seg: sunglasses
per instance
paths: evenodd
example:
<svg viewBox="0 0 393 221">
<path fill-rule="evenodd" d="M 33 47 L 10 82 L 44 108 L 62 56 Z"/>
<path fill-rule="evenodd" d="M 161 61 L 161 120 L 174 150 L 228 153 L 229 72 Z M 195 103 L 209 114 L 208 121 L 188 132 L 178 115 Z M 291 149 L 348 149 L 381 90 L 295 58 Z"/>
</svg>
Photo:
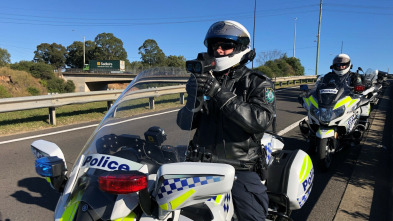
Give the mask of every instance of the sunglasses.
<svg viewBox="0 0 393 221">
<path fill-rule="evenodd" d="M 339 63 L 334 65 L 336 66 L 334 67 L 338 67 L 336 68 L 341 67 L 345 67 L 349 65 L 346 63 Z"/>
<path fill-rule="evenodd" d="M 218 43 L 214 43 L 212 46 L 213 50 L 217 50 L 220 46 L 222 50 L 227 50 L 235 48 L 235 44 L 232 42 L 216 42 Z"/>
</svg>

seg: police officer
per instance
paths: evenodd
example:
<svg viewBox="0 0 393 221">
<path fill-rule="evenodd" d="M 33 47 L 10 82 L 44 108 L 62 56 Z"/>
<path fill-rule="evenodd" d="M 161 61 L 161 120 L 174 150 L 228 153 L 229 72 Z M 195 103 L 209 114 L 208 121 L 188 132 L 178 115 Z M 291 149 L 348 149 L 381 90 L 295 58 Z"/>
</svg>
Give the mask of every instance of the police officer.
<svg viewBox="0 0 393 221">
<path fill-rule="evenodd" d="M 354 87 L 355 85 L 362 84 L 362 79 L 360 75 L 354 72 L 349 71 L 352 67 L 351 61 L 350 57 L 346 54 L 338 54 L 333 60 L 332 64 L 330 67 L 332 70 L 332 72 L 327 73 L 323 78 L 322 80 L 326 83 L 327 82 L 332 78 L 336 77 L 337 76 L 341 79 L 345 79 L 347 82 L 349 86 Z"/>
<path fill-rule="evenodd" d="M 256 157 L 261 157 L 261 148 L 260 141 L 264 132 L 272 122 L 275 110 L 274 105 L 275 101 L 274 86 L 271 80 L 261 73 L 248 68 L 244 65 L 255 57 L 255 53 L 250 47 L 250 35 L 244 26 L 234 21 L 219 21 L 210 26 L 204 41 L 208 54 L 215 57 L 216 66 L 212 75 L 206 74 L 196 75 L 197 91 L 205 96 L 205 104 L 201 111 L 195 112 L 193 126 L 196 130 L 192 143 L 207 150 L 211 151 L 212 155 L 219 159 L 247 162 L 246 165 L 253 165 Z M 232 191 L 235 213 L 239 220 L 265 220 L 268 210 L 268 198 L 265 186 L 261 183 L 260 178 L 253 168 L 235 165 L 237 179 L 235 180 Z M 189 111 L 186 107 L 178 112 L 178 122 L 182 115 Z"/>
</svg>

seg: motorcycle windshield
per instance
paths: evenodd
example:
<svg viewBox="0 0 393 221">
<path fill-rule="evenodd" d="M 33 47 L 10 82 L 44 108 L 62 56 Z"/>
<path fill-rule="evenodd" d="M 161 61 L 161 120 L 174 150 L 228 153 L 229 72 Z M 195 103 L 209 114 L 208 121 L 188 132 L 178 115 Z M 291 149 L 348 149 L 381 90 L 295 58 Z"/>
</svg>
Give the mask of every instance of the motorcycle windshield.
<svg viewBox="0 0 393 221">
<path fill-rule="evenodd" d="M 377 82 L 378 76 L 378 70 L 369 68 L 369 70 L 368 68 L 364 74 L 363 78 L 365 86 L 368 88 L 370 87 Z"/>
<path fill-rule="evenodd" d="M 330 75 L 323 77 L 323 78 L 318 85 L 315 91 L 316 97 L 317 95 L 319 105 L 323 107 L 329 107 L 334 106 L 334 105 L 338 100 L 344 96 L 346 96 L 350 93 L 350 89 L 348 85 L 347 78 L 347 76 L 341 77 L 337 75 Z"/>
<path fill-rule="evenodd" d="M 183 130 L 185 125 L 192 125 L 192 113 L 177 120 L 178 110 L 187 105 L 192 107 L 195 103 L 196 87 L 189 87 L 186 92 L 186 84 L 190 78 L 190 74 L 183 69 L 169 68 L 156 68 L 141 72 L 129 85 L 112 106 L 102 121 L 91 136 L 78 157 L 70 177 L 75 173 L 75 179 L 68 182 L 70 194 L 63 206 L 63 211 L 69 210 L 69 206 L 73 205 L 77 202 L 83 203 L 90 216 L 99 218 L 103 220 L 110 220 L 114 204 L 118 198 L 117 194 L 108 193 L 100 190 L 98 180 L 102 174 L 117 170 L 134 171 L 140 171 L 145 174 L 155 174 L 161 164 L 184 161 L 188 145 L 192 134 L 192 130 Z M 80 213 L 76 213 L 73 220 L 82 220 L 86 219 Z M 177 125 L 183 125 L 182 129 Z"/>
</svg>

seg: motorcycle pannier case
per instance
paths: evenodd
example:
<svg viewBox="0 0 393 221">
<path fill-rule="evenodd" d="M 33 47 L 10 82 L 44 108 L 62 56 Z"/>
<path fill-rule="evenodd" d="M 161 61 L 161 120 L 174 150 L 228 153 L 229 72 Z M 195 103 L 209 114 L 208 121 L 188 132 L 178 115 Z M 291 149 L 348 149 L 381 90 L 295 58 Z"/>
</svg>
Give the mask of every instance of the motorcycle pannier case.
<svg viewBox="0 0 393 221">
<path fill-rule="evenodd" d="M 294 151 L 288 150 L 284 150 L 273 153 L 273 160 L 268 169 L 268 174 L 266 184 L 269 195 L 269 200 L 282 205 L 288 207 L 292 210 L 300 209 L 307 200 L 312 188 L 314 175 L 314 171 L 311 159 L 308 154 L 299 149 Z"/>
<path fill-rule="evenodd" d="M 167 211 L 172 211 L 192 205 L 204 202 L 212 199 L 221 198 L 223 202 L 225 197 L 220 196 L 230 194 L 234 180 L 235 171 L 233 167 L 227 164 L 209 163 L 187 162 L 182 163 L 164 164 L 159 169 L 157 175 L 157 180 L 155 190 L 155 199 L 162 210 Z"/>
</svg>

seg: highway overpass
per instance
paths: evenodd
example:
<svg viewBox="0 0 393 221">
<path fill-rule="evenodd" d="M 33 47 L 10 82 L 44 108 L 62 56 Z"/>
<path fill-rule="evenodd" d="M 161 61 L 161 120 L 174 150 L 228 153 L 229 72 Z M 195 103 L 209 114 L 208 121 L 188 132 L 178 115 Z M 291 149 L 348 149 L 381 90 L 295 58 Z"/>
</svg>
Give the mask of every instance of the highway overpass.
<svg viewBox="0 0 393 221">
<path fill-rule="evenodd" d="M 105 90 L 108 88 L 108 84 L 113 83 L 128 83 L 132 81 L 136 74 L 111 73 L 83 73 L 63 72 L 62 77 L 66 80 L 72 80 L 76 87 L 74 92 L 85 92 L 92 91 Z"/>
</svg>

